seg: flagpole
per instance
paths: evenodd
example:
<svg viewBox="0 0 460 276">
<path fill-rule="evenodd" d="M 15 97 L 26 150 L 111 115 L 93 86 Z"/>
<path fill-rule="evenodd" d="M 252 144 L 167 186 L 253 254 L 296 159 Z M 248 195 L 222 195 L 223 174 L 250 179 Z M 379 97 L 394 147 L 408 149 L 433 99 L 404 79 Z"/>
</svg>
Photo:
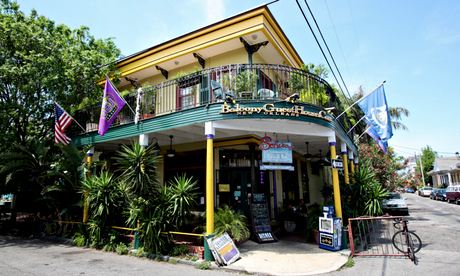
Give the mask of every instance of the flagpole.
<svg viewBox="0 0 460 276">
<path fill-rule="evenodd" d="M 356 140 L 355 138 L 355 142 L 358 142 L 361 137 L 365 134 L 367 133 L 367 131 L 372 127 L 370 126 L 367 128 L 366 129 Z"/>
<path fill-rule="evenodd" d="M 136 113 L 135 112 L 126 101 L 120 94 L 120 93 L 116 87 L 116 86 L 113 85 L 113 83 L 111 83 L 112 87 L 114 88 L 116 92 L 125 104 L 130 109 L 134 116 L 136 116 Z M 106 78 L 111 82 L 109 77 L 106 74 Z"/>
<path fill-rule="evenodd" d="M 351 105 L 347 108 L 334 119 L 336 120 L 340 117 L 346 112 L 350 109 L 355 105 L 363 100 L 368 96 L 375 92 L 376 91 L 382 86 L 383 86 L 386 81 L 383 81 L 382 84 L 381 84 L 371 92 L 368 94 L 362 97 L 356 101 Z"/>
<path fill-rule="evenodd" d="M 86 131 L 86 129 L 81 126 L 78 122 L 77 120 L 76 120 L 66 111 L 55 101 L 53 102 L 62 110 L 67 113 L 67 115 L 81 128 L 85 133 Z"/>
<path fill-rule="evenodd" d="M 349 131 L 346 133 L 349 134 L 363 119 L 367 116 L 363 116 L 362 118 L 361 116 L 361 120 L 360 118 L 357 123 L 351 127 Z"/>
</svg>

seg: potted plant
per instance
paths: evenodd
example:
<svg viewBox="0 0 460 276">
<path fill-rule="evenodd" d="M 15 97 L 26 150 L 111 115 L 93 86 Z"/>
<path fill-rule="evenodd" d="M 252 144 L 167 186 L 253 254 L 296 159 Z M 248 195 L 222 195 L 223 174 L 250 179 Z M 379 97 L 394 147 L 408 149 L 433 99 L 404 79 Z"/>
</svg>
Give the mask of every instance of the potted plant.
<svg viewBox="0 0 460 276">
<path fill-rule="evenodd" d="M 247 226 L 247 220 L 245 216 L 238 213 L 231 209 L 226 204 L 221 208 L 219 208 L 215 214 L 215 220 L 214 224 L 215 230 L 215 235 L 221 235 L 226 232 L 228 233 L 233 240 L 237 243 L 241 243 L 247 240 L 250 236 L 250 232 Z"/>
<path fill-rule="evenodd" d="M 249 70 L 245 70 L 245 71 L 240 72 L 236 78 L 235 85 L 236 92 L 238 92 L 240 97 L 245 98 L 246 98 L 250 97 L 256 93 L 257 84 L 258 78 L 257 74 Z"/>
<path fill-rule="evenodd" d="M 307 238 L 310 240 L 314 240 L 318 245 L 319 243 L 319 218 L 322 214 L 321 212 L 321 208 L 319 204 L 315 203 L 315 204 L 311 205 L 308 207 L 307 216 L 307 224 L 306 229 L 307 227 L 307 232 L 310 236 Z"/>
</svg>

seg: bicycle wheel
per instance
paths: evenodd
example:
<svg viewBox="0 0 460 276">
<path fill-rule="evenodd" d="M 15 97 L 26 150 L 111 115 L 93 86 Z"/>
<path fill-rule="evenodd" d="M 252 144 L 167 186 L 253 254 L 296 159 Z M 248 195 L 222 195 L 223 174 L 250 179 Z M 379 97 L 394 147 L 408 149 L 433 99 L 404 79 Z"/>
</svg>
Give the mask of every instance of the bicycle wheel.
<svg viewBox="0 0 460 276">
<path fill-rule="evenodd" d="M 408 243 L 406 238 L 407 232 L 412 243 L 414 250 L 414 254 L 420 251 L 422 244 L 420 237 L 418 235 L 411 231 L 406 232 L 402 230 L 400 230 L 395 233 L 392 238 L 392 242 L 396 249 L 401 252 L 403 253 L 407 253 L 408 251 Z"/>
</svg>

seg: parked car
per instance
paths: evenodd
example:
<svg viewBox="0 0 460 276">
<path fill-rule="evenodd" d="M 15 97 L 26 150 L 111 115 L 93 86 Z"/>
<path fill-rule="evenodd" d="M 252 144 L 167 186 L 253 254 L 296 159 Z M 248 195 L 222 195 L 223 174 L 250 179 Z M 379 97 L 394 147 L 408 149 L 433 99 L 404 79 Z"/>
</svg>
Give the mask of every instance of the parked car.
<svg viewBox="0 0 460 276">
<path fill-rule="evenodd" d="M 431 191 L 429 198 L 430 196 L 430 199 L 435 200 L 436 198 L 436 194 L 438 190 L 439 189 L 435 188 Z"/>
<path fill-rule="evenodd" d="M 420 196 L 429 197 L 431 193 L 431 191 L 434 189 L 431 187 L 424 187 L 420 189 L 419 188 L 418 195 Z"/>
<path fill-rule="evenodd" d="M 437 190 L 436 192 L 435 199 L 438 200 L 445 201 L 447 199 L 446 196 L 446 189 L 435 189 Z"/>
<path fill-rule="evenodd" d="M 415 190 L 413 188 L 409 187 L 405 189 L 405 192 L 410 193 L 415 193 Z"/>
<path fill-rule="evenodd" d="M 446 198 L 447 202 L 452 203 L 450 202 L 457 203 L 457 205 L 460 201 L 460 185 L 453 185 L 455 186 L 450 186 L 446 188 Z"/>
<path fill-rule="evenodd" d="M 387 199 L 383 200 L 382 203 L 382 208 L 384 212 L 389 214 L 392 215 L 409 215 L 409 212 L 407 204 L 404 198 L 401 197 L 401 194 L 397 193 L 390 193 Z"/>
</svg>

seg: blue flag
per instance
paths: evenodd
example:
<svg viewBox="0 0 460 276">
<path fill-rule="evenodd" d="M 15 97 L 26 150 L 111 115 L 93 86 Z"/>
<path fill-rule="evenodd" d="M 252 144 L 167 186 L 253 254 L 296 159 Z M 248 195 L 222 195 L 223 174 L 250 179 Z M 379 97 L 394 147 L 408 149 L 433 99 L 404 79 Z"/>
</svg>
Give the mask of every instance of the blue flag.
<svg viewBox="0 0 460 276">
<path fill-rule="evenodd" d="M 365 114 L 365 118 L 369 125 L 371 125 L 373 130 L 377 133 L 381 140 L 386 141 L 393 136 L 390 116 L 386 99 L 383 84 L 374 91 L 368 95 L 360 102 L 358 104 Z"/>
<path fill-rule="evenodd" d="M 385 154 L 387 153 L 388 145 L 387 141 L 383 141 L 379 136 L 376 130 L 370 125 L 368 125 L 368 127 L 366 131 L 370 137 L 371 136 L 373 138 L 379 147 Z"/>
</svg>

